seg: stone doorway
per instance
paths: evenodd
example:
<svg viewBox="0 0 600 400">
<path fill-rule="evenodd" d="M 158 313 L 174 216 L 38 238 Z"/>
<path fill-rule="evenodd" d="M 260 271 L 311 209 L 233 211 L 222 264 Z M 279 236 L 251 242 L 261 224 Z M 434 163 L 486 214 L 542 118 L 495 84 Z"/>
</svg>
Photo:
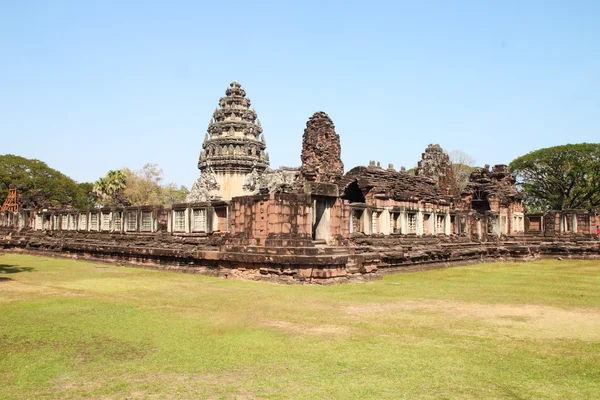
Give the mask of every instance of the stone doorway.
<svg viewBox="0 0 600 400">
<path fill-rule="evenodd" d="M 313 200 L 313 214 L 312 237 L 313 240 L 329 240 L 331 233 L 331 210 L 332 202 L 330 198 L 324 197 L 315 197 Z"/>
</svg>

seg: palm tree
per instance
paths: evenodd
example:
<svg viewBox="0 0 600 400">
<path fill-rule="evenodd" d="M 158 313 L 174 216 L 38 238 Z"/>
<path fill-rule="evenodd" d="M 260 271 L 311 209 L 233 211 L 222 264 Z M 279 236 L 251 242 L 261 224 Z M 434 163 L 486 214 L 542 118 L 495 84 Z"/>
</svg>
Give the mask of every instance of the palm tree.
<svg viewBox="0 0 600 400">
<path fill-rule="evenodd" d="M 94 184 L 93 189 L 94 193 L 100 198 L 100 203 L 103 205 L 113 205 L 121 203 L 120 195 L 122 190 L 126 188 L 126 174 L 121 170 L 112 170 L 107 173 L 106 177 L 99 178 Z"/>
</svg>

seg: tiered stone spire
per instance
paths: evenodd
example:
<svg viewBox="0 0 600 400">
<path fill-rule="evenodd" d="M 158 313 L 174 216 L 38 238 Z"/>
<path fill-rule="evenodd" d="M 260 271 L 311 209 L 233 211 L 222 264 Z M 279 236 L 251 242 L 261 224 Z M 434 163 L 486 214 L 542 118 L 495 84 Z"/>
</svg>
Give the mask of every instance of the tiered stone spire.
<svg viewBox="0 0 600 400">
<path fill-rule="evenodd" d="M 248 173 L 254 170 L 261 172 L 269 167 L 269 157 L 265 151 L 266 145 L 261 125 L 255 110 L 250 108 L 251 103 L 244 90 L 238 82 L 234 80 L 226 91 L 226 96 L 219 99 L 219 107 L 214 111 L 213 116 L 209 123 L 206 136 L 203 144 L 198 166 L 201 172 L 209 169 L 213 172 L 237 172 Z"/>
</svg>

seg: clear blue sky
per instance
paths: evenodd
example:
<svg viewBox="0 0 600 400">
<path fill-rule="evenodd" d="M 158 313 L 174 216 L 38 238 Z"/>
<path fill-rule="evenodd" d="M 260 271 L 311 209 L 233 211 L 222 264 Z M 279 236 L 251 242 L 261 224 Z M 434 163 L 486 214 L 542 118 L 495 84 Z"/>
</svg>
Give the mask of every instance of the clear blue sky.
<svg viewBox="0 0 600 400">
<path fill-rule="evenodd" d="M 477 165 L 507 163 L 516 157 L 539 148 L 568 143 L 600 141 L 600 1 L 337 1 L 242 1 L 36 1 L 0 0 L 0 154 L 10 153 L 42 160 L 79 181 L 94 181 L 109 170 L 126 167 L 139 170 L 147 161 L 159 164 L 167 180 L 190 186 L 198 176 L 197 161 L 209 119 L 230 81 L 238 80 L 248 93 L 263 125 L 272 167 L 300 165 L 301 138 L 307 119 L 318 110 L 330 114 L 340 135 L 346 170 L 375 160 L 409 168 L 415 165 L 428 143 L 438 143 L 446 150 L 461 149 L 475 158 Z"/>
</svg>

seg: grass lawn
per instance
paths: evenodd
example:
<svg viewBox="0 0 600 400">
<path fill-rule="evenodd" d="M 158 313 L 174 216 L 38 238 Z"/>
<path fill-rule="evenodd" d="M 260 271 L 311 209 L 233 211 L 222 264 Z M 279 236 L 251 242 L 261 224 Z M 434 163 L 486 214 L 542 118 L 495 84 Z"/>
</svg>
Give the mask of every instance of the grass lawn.
<svg viewBox="0 0 600 400">
<path fill-rule="evenodd" d="M 600 261 L 547 261 L 532 263 L 483 264 L 417 273 L 386 276 L 382 281 L 330 286 L 288 286 L 102 265 L 97 263 L 7 254 L 0 256 L 0 398 L 7 399 L 239 398 L 444 399 L 600 399 Z"/>
</svg>

